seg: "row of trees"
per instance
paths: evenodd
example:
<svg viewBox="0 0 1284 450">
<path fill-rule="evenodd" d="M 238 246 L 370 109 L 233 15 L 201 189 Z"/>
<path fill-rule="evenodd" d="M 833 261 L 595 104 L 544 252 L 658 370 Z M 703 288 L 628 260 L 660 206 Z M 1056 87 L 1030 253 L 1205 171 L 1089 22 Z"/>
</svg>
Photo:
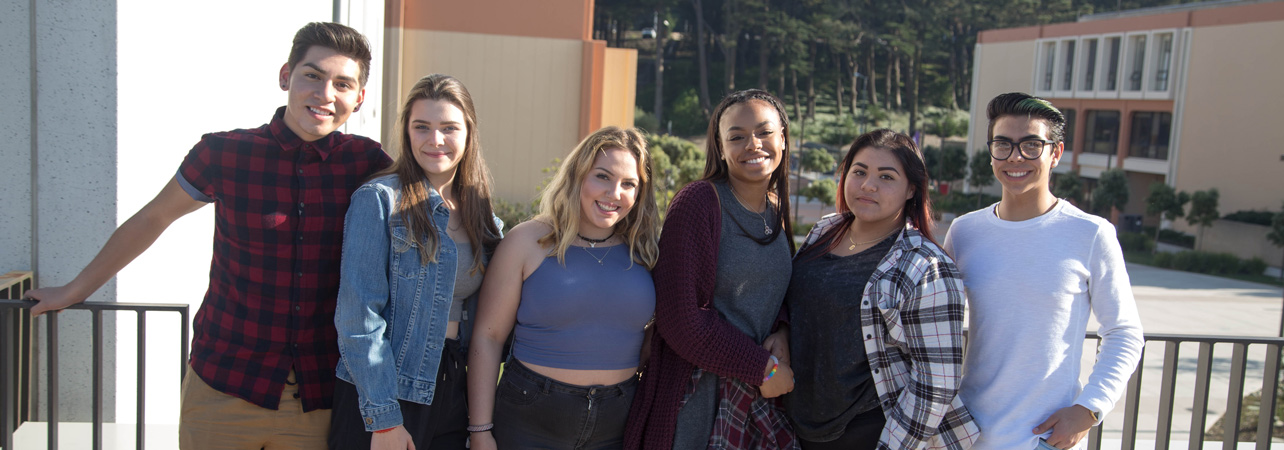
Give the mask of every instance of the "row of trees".
<svg viewBox="0 0 1284 450">
<path fill-rule="evenodd" d="M 771 91 L 790 103 L 794 120 L 814 118 L 820 101 L 837 114 L 857 114 L 868 107 L 908 112 L 910 135 L 921 129 L 920 110 L 927 105 L 953 109 L 970 104 L 973 51 L 979 30 L 1073 21 L 1082 14 L 1183 3 L 1187 0 L 932 0 L 596 0 L 594 36 L 616 47 L 625 45 L 625 32 L 652 26 L 656 27 L 654 51 L 641 56 L 640 67 L 652 67 L 650 73 L 639 73 L 638 105 L 663 125 L 669 107 L 690 91 L 696 93 L 698 110 L 706 119 L 712 103 L 729 91 L 754 87 Z"/>
</svg>

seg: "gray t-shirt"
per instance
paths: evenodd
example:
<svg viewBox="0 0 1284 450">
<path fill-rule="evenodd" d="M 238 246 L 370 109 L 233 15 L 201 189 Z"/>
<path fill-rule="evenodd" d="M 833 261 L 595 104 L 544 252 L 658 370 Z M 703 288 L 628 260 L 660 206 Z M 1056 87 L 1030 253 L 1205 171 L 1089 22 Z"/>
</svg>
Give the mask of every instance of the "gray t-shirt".
<svg viewBox="0 0 1284 450">
<path fill-rule="evenodd" d="M 721 235 L 718 250 L 715 288 L 712 305 L 724 319 L 759 343 L 763 342 L 771 332 L 779 313 L 791 276 L 790 233 L 786 229 L 772 242 L 764 245 L 752 240 L 765 238 L 764 220 L 769 223 L 775 216 L 776 209 L 770 206 L 762 213 L 753 213 L 739 203 L 726 182 L 713 182 L 719 197 L 721 212 Z M 707 448 L 717 407 L 718 375 L 706 372 L 697 383 L 695 390 L 679 411 L 674 450 Z"/>
<path fill-rule="evenodd" d="M 828 442 L 840 438 L 851 421 L 857 415 L 879 407 L 878 395 L 874 385 L 861 333 L 861 298 L 869 278 L 896 241 L 895 233 L 862 252 L 846 256 L 837 256 L 827 252 L 814 258 L 811 253 L 798 257 L 793 264 L 793 272 L 786 300 L 790 315 L 790 356 L 796 382 L 794 391 L 784 396 L 786 409 L 799 438 L 815 442 Z"/>
</svg>

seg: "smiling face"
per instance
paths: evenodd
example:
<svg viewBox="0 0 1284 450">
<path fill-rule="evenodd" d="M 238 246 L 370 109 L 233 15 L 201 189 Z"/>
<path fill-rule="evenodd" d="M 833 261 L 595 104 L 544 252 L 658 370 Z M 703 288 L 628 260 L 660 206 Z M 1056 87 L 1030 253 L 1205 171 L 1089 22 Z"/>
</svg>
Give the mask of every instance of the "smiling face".
<svg viewBox="0 0 1284 450">
<path fill-rule="evenodd" d="M 878 228 L 882 226 L 889 226 L 893 222 L 903 221 L 903 214 L 907 201 L 913 198 L 914 194 L 900 160 L 889 150 L 879 147 L 865 147 L 857 152 L 843 180 L 844 202 L 862 228 Z"/>
<path fill-rule="evenodd" d="M 289 92 L 284 122 L 287 127 L 305 141 L 311 142 L 326 136 L 344 124 L 364 99 L 364 88 L 359 84 L 360 68 L 357 61 L 334 50 L 323 46 L 312 46 L 295 66 L 283 65 L 280 74 L 280 85 Z"/>
<path fill-rule="evenodd" d="M 1005 160 L 998 160 L 991 158 L 992 169 L 1003 189 L 1003 197 L 1006 198 L 1050 192 L 1049 188 L 1052 168 L 1058 166 L 1064 144 L 1059 142 L 1045 146 L 1037 159 L 1028 160 L 1021 156 L 1020 151 L 1013 151 L 1011 156 Z M 1003 116 L 996 119 L 993 126 L 992 139 L 999 140 L 1005 139 L 1015 143 L 1025 139 L 1038 139 L 1049 140 L 1049 126 L 1046 120 L 1021 116 Z"/>
<path fill-rule="evenodd" d="M 580 188 L 580 215 L 579 234 L 594 239 L 604 238 L 610 234 L 612 228 L 629 214 L 635 203 L 640 183 L 638 161 L 631 152 L 620 148 L 611 148 L 597 154 L 590 169 L 582 181 Z"/>
<path fill-rule="evenodd" d="M 781 163 L 783 149 L 785 148 L 784 135 L 779 113 L 769 103 L 755 99 L 734 104 L 727 108 L 719 120 L 718 128 L 722 153 L 721 157 L 727 165 L 730 178 L 746 184 L 768 183 L 771 175 Z"/>
<path fill-rule="evenodd" d="M 415 160 L 434 184 L 439 185 L 452 178 L 465 153 L 468 134 L 464 113 L 456 104 L 445 100 L 419 99 L 411 107 L 407 132 Z"/>
</svg>

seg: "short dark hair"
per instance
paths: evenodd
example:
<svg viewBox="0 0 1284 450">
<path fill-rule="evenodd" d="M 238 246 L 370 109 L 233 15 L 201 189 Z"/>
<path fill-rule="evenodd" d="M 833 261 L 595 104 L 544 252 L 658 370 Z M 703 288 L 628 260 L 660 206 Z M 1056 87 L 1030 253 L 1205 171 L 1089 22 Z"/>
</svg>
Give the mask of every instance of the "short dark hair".
<svg viewBox="0 0 1284 450">
<path fill-rule="evenodd" d="M 315 46 L 319 46 L 331 49 L 356 61 L 359 66 L 359 83 L 363 88 L 366 84 L 369 77 L 372 55 L 368 40 L 359 32 L 352 28 L 341 24 L 330 22 L 312 22 L 301 28 L 294 36 L 291 50 L 287 62 L 288 66 L 292 72 L 295 67 L 304 57 L 309 49 Z"/>
<path fill-rule="evenodd" d="M 1023 116 L 1047 121 L 1049 128 L 1049 139 L 1055 142 L 1062 142 L 1064 138 L 1066 119 L 1062 112 L 1045 99 L 1019 92 L 1012 92 L 999 95 L 990 101 L 987 107 L 987 114 L 989 122 L 987 139 L 993 139 L 993 130 L 997 119 L 1007 116 Z"/>
</svg>

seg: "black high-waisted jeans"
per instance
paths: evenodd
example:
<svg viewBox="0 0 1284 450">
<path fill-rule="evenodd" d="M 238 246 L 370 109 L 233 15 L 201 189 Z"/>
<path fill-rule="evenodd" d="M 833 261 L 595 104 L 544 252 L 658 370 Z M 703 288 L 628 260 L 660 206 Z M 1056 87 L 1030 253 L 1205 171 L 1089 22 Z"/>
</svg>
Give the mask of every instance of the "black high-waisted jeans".
<svg viewBox="0 0 1284 450">
<path fill-rule="evenodd" d="M 636 377 L 611 386 L 577 386 L 556 381 L 532 371 L 511 357 L 504 366 L 503 375 L 496 392 L 493 434 L 499 448 L 507 450 L 523 449 L 622 449 L 625 425 L 638 382 Z"/>
</svg>

